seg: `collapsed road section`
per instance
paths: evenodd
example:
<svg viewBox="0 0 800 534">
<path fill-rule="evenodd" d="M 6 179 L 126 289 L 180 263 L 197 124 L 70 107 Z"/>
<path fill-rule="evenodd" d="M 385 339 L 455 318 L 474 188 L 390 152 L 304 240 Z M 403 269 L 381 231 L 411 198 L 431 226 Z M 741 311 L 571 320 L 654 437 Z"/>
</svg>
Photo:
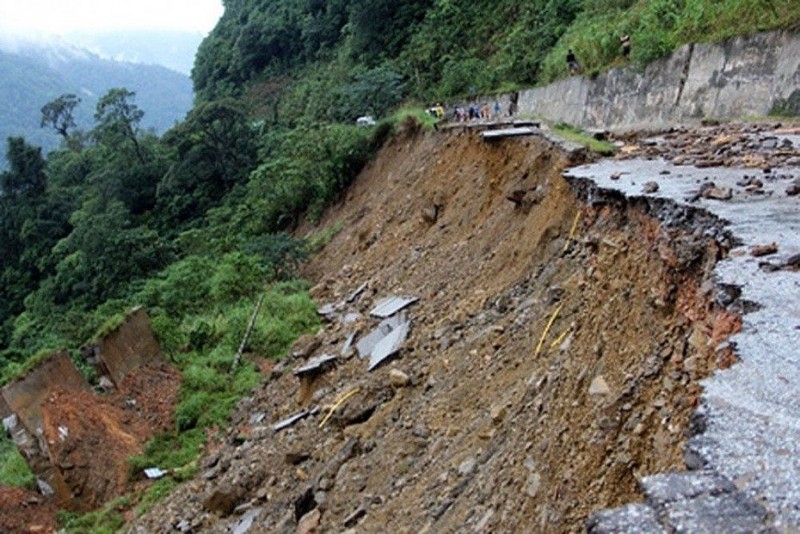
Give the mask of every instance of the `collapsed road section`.
<svg viewBox="0 0 800 534">
<path fill-rule="evenodd" d="M 687 135 L 678 133 L 643 141 L 639 147 L 631 146 L 629 152 L 642 150 L 657 158 L 600 162 L 571 169 L 565 174 L 592 203 L 617 194 L 655 206 L 673 204 L 692 210 L 700 209 L 727 222 L 724 228 L 736 238 L 736 245 L 714 269 L 717 302 L 725 306 L 738 299 L 742 314 L 742 329 L 713 349 L 732 349 L 739 362 L 704 381 L 702 401 L 695 416 L 695 435 L 688 441 L 685 453 L 691 472 L 684 475 L 664 475 L 645 478 L 642 484 L 646 502 L 597 515 L 592 524 L 595 532 L 625 531 L 633 524 L 650 525 L 654 530 L 756 532 L 772 528 L 783 533 L 800 530 L 800 415 L 797 411 L 800 388 L 800 215 L 798 132 L 774 128 L 767 132 L 746 126 L 734 132 L 709 129 L 695 133 L 694 139 L 707 137 L 706 151 L 686 144 Z M 675 142 L 683 139 L 684 150 L 675 151 Z M 682 224 L 678 219 L 660 217 L 670 224 Z M 739 166 L 723 168 L 723 160 Z"/>
<path fill-rule="evenodd" d="M 318 282 L 311 292 L 327 321 L 319 333 L 299 342 L 254 395 L 240 403 L 231 430 L 201 463 L 200 474 L 134 523 L 135 533 L 167 530 L 256 532 L 381 531 L 388 525 L 396 532 L 584 531 L 590 517 L 599 528 L 610 525 L 602 511 L 649 499 L 641 484 L 649 476 L 695 467 L 685 452 L 704 422 L 696 416 L 704 379 L 717 369 L 737 369 L 735 346 L 726 340 L 742 328 L 742 316 L 754 306 L 732 286 L 719 283 L 714 265 L 737 248 L 738 239 L 724 220 L 704 208 L 652 195 L 603 192 L 588 179 L 564 179 L 562 172 L 585 161 L 586 151 L 565 149 L 535 134 L 484 141 L 475 130 L 453 130 L 392 139 L 353 184 L 343 202 L 328 211 L 320 224 L 344 228 L 306 267 L 306 275 Z M 391 295 L 411 295 L 419 299 L 407 311 L 414 324 L 392 358 L 369 372 L 365 359 L 374 332 L 386 337 L 398 330 L 370 315 Z M 743 502 L 755 524 L 768 525 L 767 509 L 722 473 L 692 482 Z M 665 528 L 659 510 L 644 508 L 656 528 Z"/>
</svg>

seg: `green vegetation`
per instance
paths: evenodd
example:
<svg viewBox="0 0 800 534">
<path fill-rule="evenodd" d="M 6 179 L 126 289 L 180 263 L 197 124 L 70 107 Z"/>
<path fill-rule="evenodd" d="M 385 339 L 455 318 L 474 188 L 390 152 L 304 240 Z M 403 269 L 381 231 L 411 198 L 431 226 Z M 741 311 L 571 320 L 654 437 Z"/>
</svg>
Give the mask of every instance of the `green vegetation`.
<svg viewBox="0 0 800 534">
<path fill-rule="evenodd" d="M 564 76 L 564 60 L 568 47 L 573 49 L 581 64 L 583 72 L 590 74 L 625 63 L 620 53 L 620 35 L 630 35 L 632 43 L 630 60 L 641 67 L 654 60 L 666 56 L 679 46 L 692 42 L 720 41 L 733 36 L 780 28 L 797 28 L 800 23 L 800 3 L 793 0 L 627 0 L 598 0 L 584 3 L 585 7 L 544 60 L 541 80 L 547 82 Z"/>
<path fill-rule="evenodd" d="M 125 523 L 122 513 L 131 508 L 131 500 L 127 497 L 123 497 L 108 503 L 98 510 L 93 512 L 82 515 L 72 512 L 61 512 L 59 515 L 59 525 L 67 532 L 73 534 L 80 534 L 90 532 L 94 534 L 112 534 L 119 531 L 123 527 Z"/>
<path fill-rule="evenodd" d="M 0 434 L 0 485 L 14 486 L 23 488 L 32 489 L 35 487 L 35 478 L 24 459 L 10 438 Z"/>
<path fill-rule="evenodd" d="M 608 156 L 613 155 L 616 150 L 615 146 L 610 142 L 603 140 L 599 140 L 587 133 L 571 125 L 564 123 L 560 123 L 550 127 L 553 132 L 564 139 L 586 146 L 590 150 L 599 154 Z"/>
<path fill-rule="evenodd" d="M 0 374 L 4 381 L 34 365 L 41 351 L 78 346 L 114 326 L 133 306 L 144 305 L 165 353 L 183 375 L 174 430 L 154 439 L 142 455 L 130 460 L 133 478 L 152 465 L 171 471 L 168 477 L 152 485 L 138 503 L 143 510 L 196 471 L 196 460 L 209 434 L 225 427 L 236 402 L 258 384 L 257 360 L 281 357 L 297 336 L 320 328 L 307 283 L 296 280 L 299 265 L 342 229 L 337 223 L 306 241 L 291 235 L 302 221 L 319 222 L 326 206 L 339 199 L 385 139 L 435 128 L 435 120 L 422 109 L 437 99 L 465 98 L 544 82 L 566 75 L 565 54 L 572 47 L 588 75 L 629 61 L 641 66 L 689 41 L 720 38 L 758 30 L 799 26 L 800 4 L 795 0 L 415 0 L 400 3 L 389 0 L 241 0 L 226 2 L 224 17 L 201 45 L 193 73 L 196 103 L 185 119 L 160 137 L 144 127 L 146 114 L 129 89 L 117 86 L 98 99 L 92 113 L 74 94 L 39 103 L 43 124 L 62 138 L 61 148 L 46 155 L 22 136 L 7 139 L 8 169 L 0 173 Z M 116 529 L 120 516 L 118 503 L 92 515 L 64 518 L 69 531 Z M 1 451 L 0 481 L 23 485 L 31 480 L 6 442 Z M 613 146 L 590 138 L 568 125 L 557 125 L 553 131 L 602 153 L 612 153 Z M 266 294 L 241 364 L 230 373 L 256 300 Z M 629 60 L 621 57 L 619 37 L 629 33 L 633 48 Z M 364 128 L 354 126 L 356 117 L 374 114 L 379 124 Z M 75 125 L 81 117 L 95 119 L 81 131 Z M 797 107 L 790 98 L 776 113 Z"/>
</svg>

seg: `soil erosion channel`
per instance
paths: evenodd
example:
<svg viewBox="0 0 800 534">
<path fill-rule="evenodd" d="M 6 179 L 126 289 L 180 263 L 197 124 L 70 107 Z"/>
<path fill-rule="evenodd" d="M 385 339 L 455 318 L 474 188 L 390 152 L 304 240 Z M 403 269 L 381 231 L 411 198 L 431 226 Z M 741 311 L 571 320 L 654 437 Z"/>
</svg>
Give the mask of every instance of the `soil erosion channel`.
<svg viewBox="0 0 800 534">
<path fill-rule="evenodd" d="M 315 337 L 299 340 L 289 358 L 252 397 L 242 402 L 225 442 L 201 463 L 201 474 L 136 522 L 141 532 L 176 528 L 219 531 L 294 532 L 299 522 L 326 531 L 379 532 L 390 526 L 394 532 L 533 531 L 583 531 L 592 512 L 638 500 L 637 476 L 685 468 L 682 455 L 701 390 L 698 381 L 718 367 L 733 363 L 732 351 L 714 349 L 740 326 L 740 316 L 714 306 L 711 268 L 730 246 L 720 221 L 698 210 L 668 228 L 660 223 L 646 199 L 609 198 L 597 204 L 561 177 L 564 168 L 583 162 L 585 154 L 566 151 L 538 136 L 484 142 L 476 132 L 453 132 L 412 133 L 389 142 L 348 191 L 344 199 L 325 214 L 319 228 L 342 228 L 308 266 L 305 275 L 318 282 L 312 292 L 320 307 L 330 304 L 325 328 Z M 379 322 L 368 315 L 378 302 L 393 294 L 420 298 L 405 311 L 412 324 L 403 350 L 373 371 L 351 349 L 312 379 L 301 380 L 290 371 L 323 354 L 339 355 L 350 334 L 367 335 Z M 272 425 L 302 409 L 317 406 L 320 411 L 277 432 Z"/>
</svg>

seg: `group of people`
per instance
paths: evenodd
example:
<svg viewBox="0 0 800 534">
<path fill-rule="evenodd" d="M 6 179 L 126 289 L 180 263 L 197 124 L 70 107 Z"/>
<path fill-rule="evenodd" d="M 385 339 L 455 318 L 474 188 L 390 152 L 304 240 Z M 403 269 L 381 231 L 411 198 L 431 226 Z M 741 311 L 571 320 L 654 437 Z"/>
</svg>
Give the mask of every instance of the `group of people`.
<svg viewBox="0 0 800 534">
<path fill-rule="evenodd" d="M 571 75 L 572 74 L 577 74 L 580 70 L 580 66 L 571 47 L 568 51 L 566 58 L 567 67 Z M 622 56 L 627 59 L 629 57 L 631 50 L 631 40 L 629 35 L 626 34 L 620 37 L 621 52 Z"/>
<path fill-rule="evenodd" d="M 472 104 L 468 107 L 456 106 L 453 112 L 453 119 L 458 122 L 464 122 L 472 120 L 492 120 L 498 118 L 501 112 L 501 104 L 496 100 L 492 106 L 487 102 L 482 105 Z"/>
<path fill-rule="evenodd" d="M 501 116 L 502 108 L 499 101 L 494 101 L 493 105 L 487 102 L 483 104 L 471 104 L 465 107 L 458 105 L 453 108 L 452 115 L 448 118 L 456 122 L 466 122 L 474 120 L 495 120 Z M 438 103 L 426 109 L 430 115 L 438 120 L 444 119 L 446 115 L 445 109 Z M 514 102 L 512 101 L 508 109 L 508 116 L 512 115 L 514 111 Z"/>
</svg>

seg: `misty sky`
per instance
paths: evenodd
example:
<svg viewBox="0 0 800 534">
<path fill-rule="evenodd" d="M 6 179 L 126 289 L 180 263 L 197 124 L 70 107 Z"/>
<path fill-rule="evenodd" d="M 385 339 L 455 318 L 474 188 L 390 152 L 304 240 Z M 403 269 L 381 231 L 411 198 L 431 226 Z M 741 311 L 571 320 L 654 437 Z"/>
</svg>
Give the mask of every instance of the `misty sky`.
<svg viewBox="0 0 800 534">
<path fill-rule="evenodd" d="M 44 33 L 62 35 L 66 33 L 79 31 L 128 30 L 154 29 L 159 30 L 185 30 L 206 33 L 212 29 L 223 12 L 222 0 L 0 0 L 0 33 L 19 35 Z"/>
</svg>

